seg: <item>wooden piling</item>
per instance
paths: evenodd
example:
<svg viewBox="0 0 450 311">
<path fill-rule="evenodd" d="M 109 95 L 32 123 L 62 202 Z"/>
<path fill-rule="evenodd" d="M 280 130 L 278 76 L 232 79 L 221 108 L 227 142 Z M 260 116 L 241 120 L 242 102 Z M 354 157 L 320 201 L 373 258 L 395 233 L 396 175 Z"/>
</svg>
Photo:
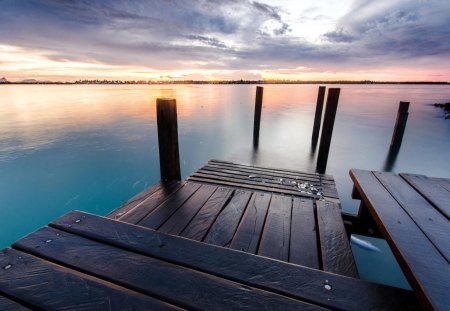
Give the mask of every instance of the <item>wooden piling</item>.
<svg viewBox="0 0 450 311">
<path fill-rule="evenodd" d="M 316 169 L 318 173 L 323 174 L 325 173 L 327 164 L 328 157 L 331 141 L 334 124 L 340 92 L 340 88 L 330 88 L 328 91 L 327 101 L 326 103 L 324 119 L 320 141 L 319 150 Z"/>
<path fill-rule="evenodd" d="M 255 106 L 254 122 L 253 141 L 254 147 L 257 148 L 259 141 L 260 124 L 262 107 L 263 95 L 263 87 L 259 86 L 256 87 Z"/>
<path fill-rule="evenodd" d="M 408 117 L 409 102 L 400 102 L 395 126 L 391 142 L 391 148 L 395 147 L 399 148 L 402 142 L 403 136 L 405 130 L 406 124 Z"/>
<path fill-rule="evenodd" d="M 160 172 L 161 180 L 181 180 L 178 138 L 177 116 L 176 99 L 169 99 L 157 98 L 157 118 L 158 138 L 159 146 Z"/>
<path fill-rule="evenodd" d="M 315 116 L 312 135 L 312 139 L 313 145 L 318 140 L 322 115 L 323 107 L 324 100 L 326 87 L 324 86 L 319 86 L 317 101 L 316 106 Z"/>
</svg>

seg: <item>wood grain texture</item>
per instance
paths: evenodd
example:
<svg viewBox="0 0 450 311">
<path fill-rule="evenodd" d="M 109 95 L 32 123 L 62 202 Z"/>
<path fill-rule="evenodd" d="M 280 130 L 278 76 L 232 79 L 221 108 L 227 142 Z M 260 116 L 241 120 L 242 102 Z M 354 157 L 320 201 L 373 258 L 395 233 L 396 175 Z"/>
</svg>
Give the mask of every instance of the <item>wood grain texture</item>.
<svg viewBox="0 0 450 311">
<path fill-rule="evenodd" d="M 212 195 L 217 189 L 215 186 L 203 185 L 166 221 L 158 230 L 161 232 L 175 235 L 179 235 L 188 224 Z"/>
<path fill-rule="evenodd" d="M 1 296 L 0 297 L 0 310 L 15 311 L 25 311 L 32 310 L 22 305 L 5 297 Z"/>
<path fill-rule="evenodd" d="M 137 194 L 130 199 L 125 203 L 119 207 L 115 209 L 105 216 L 113 219 L 117 219 L 124 215 L 127 212 L 143 202 L 144 200 L 157 191 L 162 189 L 165 185 L 167 182 L 160 181 L 147 188 L 143 191 Z"/>
<path fill-rule="evenodd" d="M 178 208 L 184 204 L 200 187 L 200 184 L 192 183 L 188 183 L 178 191 L 174 193 L 163 203 L 158 206 L 150 213 L 137 223 L 138 225 L 153 229 L 159 228 L 170 216 L 176 212 Z"/>
<path fill-rule="evenodd" d="M 319 180 L 291 179 L 285 177 L 281 178 L 270 178 L 257 174 L 250 174 L 240 175 L 228 172 L 206 169 L 202 168 L 193 174 L 192 177 L 207 178 L 213 180 L 231 181 L 236 183 L 240 183 L 248 185 L 254 185 L 270 187 L 276 189 L 292 191 L 297 192 L 297 196 L 303 193 L 299 191 L 298 184 L 308 183 L 310 186 L 315 188 L 319 191 L 324 193 L 324 196 L 336 196 L 336 191 L 333 185 L 328 184 L 323 187 Z"/>
<path fill-rule="evenodd" d="M 256 176 L 270 180 L 279 180 L 279 178 L 282 178 L 294 180 L 301 180 L 315 182 L 320 182 L 320 175 L 300 174 L 296 175 L 286 174 L 285 172 L 281 171 L 277 173 L 271 172 L 267 172 L 264 170 L 252 169 L 252 167 L 244 168 L 233 166 L 228 166 L 218 165 L 214 163 L 208 163 L 200 169 L 206 171 L 221 172 L 231 174 L 237 177 L 243 178 L 247 178 L 251 175 L 256 175 Z M 332 183 L 333 181 L 329 180 L 325 180 L 324 183 Z"/>
<path fill-rule="evenodd" d="M 216 163 L 215 164 L 234 166 L 232 167 L 251 168 L 255 170 L 263 170 L 269 172 L 273 172 L 278 173 L 282 172 L 286 174 L 290 174 L 294 176 L 304 175 L 315 176 L 319 176 L 325 179 L 329 180 L 334 181 L 333 177 L 331 175 L 314 173 L 307 173 L 299 171 L 286 169 L 282 168 L 276 168 L 256 165 L 242 164 L 240 163 L 238 164 L 226 161 L 225 161 L 213 159 L 208 162 L 208 164 Z"/>
<path fill-rule="evenodd" d="M 317 220 L 320 240 L 322 261 L 322 266 L 325 271 L 331 272 L 351 277 L 358 277 L 356 266 L 341 217 L 340 209 L 338 204 L 333 202 L 320 201 L 316 201 L 317 215 Z"/>
<path fill-rule="evenodd" d="M 271 195 L 266 193 L 253 193 L 249 203 L 233 239 L 231 243 L 230 248 L 254 254 L 257 252 L 258 247 L 269 204 L 271 199 Z"/>
<path fill-rule="evenodd" d="M 437 210 L 405 181 L 399 176 L 389 173 L 374 172 L 374 174 L 377 178 L 401 206 L 404 210 L 413 220 L 417 225 L 425 234 L 431 242 L 437 248 L 450 264 L 450 241 L 449 237 L 450 229 L 450 221 Z"/>
<path fill-rule="evenodd" d="M 162 183 L 162 188 L 156 191 L 150 196 L 146 199 L 129 210 L 123 215 L 118 218 L 119 220 L 134 224 L 138 223 L 141 220 L 152 211 L 182 188 L 185 184 L 184 180 L 180 182 L 175 182 L 166 182 Z"/>
<path fill-rule="evenodd" d="M 34 308 L 44 310 L 71 310 L 75 309 L 84 310 L 124 310 L 128 308 L 135 310 L 165 310 L 176 309 L 175 307 L 156 299 L 101 280 L 51 263 L 19 251 L 10 249 L 3 249 L 0 254 L 0 266 L 12 265 L 9 270 L 0 269 L 0 291 L 5 293 L 14 298 L 25 302 Z M 40 241 L 36 248 L 44 243 L 47 239 Z M 81 256 L 77 253 L 74 258 Z"/>
<path fill-rule="evenodd" d="M 247 309 L 258 310 L 264 308 L 283 310 L 297 310 L 302 307 L 308 310 L 322 310 L 324 309 L 297 300 L 249 287 L 244 287 L 238 283 L 215 276 L 203 273 L 171 263 L 94 241 L 69 233 L 47 227 L 39 230 L 15 243 L 15 247 L 49 259 L 65 266 L 69 266 L 127 288 L 149 295 L 158 297 L 180 307 L 197 310 L 222 310 Z M 42 242 L 51 239 L 50 243 Z"/>
<path fill-rule="evenodd" d="M 219 187 L 216 191 L 208 200 L 202 207 L 185 229 L 181 232 L 180 236 L 188 238 L 194 240 L 198 241 L 202 241 L 207 233 L 209 229 L 214 222 L 220 212 L 230 199 L 232 195 L 233 191 L 230 189 Z"/>
<path fill-rule="evenodd" d="M 291 225 L 291 236 L 290 243 L 289 262 L 305 266 L 316 269 L 319 269 L 319 259 L 316 223 L 313 200 L 293 198 L 292 218 Z"/>
<path fill-rule="evenodd" d="M 435 182 L 445 189 L 450 192 L 450 179 L 445 178 L 429 177 L 429 179 Z"/>
<path fill-rule="evenodd" d="M 409 282 L 417 294 L 424 309 L 446 310 L 448 306 L 448 294 L 450 290 L 450 266 L 446 260 L 432 244 L 421 230 L 372 173 L 368 171 L 351 169 L 350 175 L 369 210 L 390 246 Z"/>
<path fill-rule="evenodd" d="M 419 192 L 430 202 L 442 213 L 443 213 L 448 220 L 450 220 L 450 192 L 441 184 L 444 182 L 437 182 L 423 175 L 409 174 L 400 174 L 400 176 L 406 180 L 410 184 Z"/>
<path fill-rule="evenodd" d="M 257 184 L 255 185 L 238 182 L 229 181 L 221 180 L 222 179 L 201 178 L 194 175 L 189 178 L 189 181 L 204 183 L 209 183 L 209 184 L 225 186 L 230 187 L 237 189 L 244 189 L 248 191 L 260 191 L 276 193 L 280 194 L 293 195 L 305 197 L 310 198 L 318 198 L 318 196 L 312 194 L 302 193 L 298 191 L 285 190 Z"/>
<path fill-rule="evenodd" d="M 362 305 L 366 310 L 418 310 L 417 302 L 412 292 L 386 286 L 365 282 L 361 280 L 346 277 L 249 254 L 177 237 L 163 234 L 141 227 L 131 226 L 125 223 L 81 212 L 73 211 L 54 221 L 51 225 L 67 231 L 131 251 L 141 253 L 186 267 L 221 277 L 254 287 L 310 302 L 334 309 L 349 310 L 360 310 Z M 325 280 L 332 286 L 332 290 L 326 290 L 324 286 Z"/>
<path fill-rule="evenodd" d="M 233 197 L 229 203 L 224 207 L 214 222 L 204 240 L 204 242 L 220 246 L 228 247 L 231 242 L 238 225 L 251 196 L 251 192 L 240 190 L 235 192 Z"/>
<path fill-rule="evenodd" d="M 289 259 L 290 230 L 291 224 L 292 198 L 289 196 L 285 196 L 273 195 L 270 204 L 259 247 L 258 252 L 259 255 L 279 260 L 288 261 Z"/>
</svg>

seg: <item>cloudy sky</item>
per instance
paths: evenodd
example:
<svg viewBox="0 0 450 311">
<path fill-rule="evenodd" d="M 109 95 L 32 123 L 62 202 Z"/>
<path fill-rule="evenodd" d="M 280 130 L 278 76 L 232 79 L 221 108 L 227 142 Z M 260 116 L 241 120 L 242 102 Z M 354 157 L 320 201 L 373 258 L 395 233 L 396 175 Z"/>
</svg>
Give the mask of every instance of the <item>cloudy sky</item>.
<svg viewBox="0 0 450 311">
<path fill-rule="evenodd" d="M 90 1 L 52 0 L 0 0 L 0 75 L 14 81 L 30 78 L 69 81 L 80 79 L 257 79 L 346 80 L 411 81 L 450 81 L 450 0 L 272 0 L 129 0 L 125 1 L 107 0 Z"/>
</svg>

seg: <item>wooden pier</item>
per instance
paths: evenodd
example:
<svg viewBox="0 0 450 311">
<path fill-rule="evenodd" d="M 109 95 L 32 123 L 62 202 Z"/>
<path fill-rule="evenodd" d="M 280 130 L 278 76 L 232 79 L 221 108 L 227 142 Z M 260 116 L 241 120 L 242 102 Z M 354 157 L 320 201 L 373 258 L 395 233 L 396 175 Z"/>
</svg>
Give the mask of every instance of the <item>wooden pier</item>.
<svg viewBox="0 0 450 311">
<path fill-rule="evenodd" d="M 220 161 L 210 161 L 185 181 L 162 181 L 145 190 L 105 217 L 74 211 L 65 215 L 1 251 L 0 258 L 0 309 L 11 310 L 39 309 L 44 310 L 140 310 L 157 309 L 234 310 L 238 309 L 305 310 L 337 309 L 342 310 L 413 310 L 419 307 L 412 292 L 387 286 L 369 283 L 358 279 L 354 261 L 342 221 L 336 189 L 331 176 L 252 166 Z"/>
<path fill-rule="evenodd" d="M 361 226 L 369 227 L 374 225 L 389 244 L 402 269 L 420 301 L 424 309 L 435 310 L 450 310 L 450 179 L 440 178 L 431 178 L 422 175 L 408 174 L 396 174 L 384 172 L 375 172 L 360 170 L 351 170 L 350 174 L 355 184 L 354 196 L 361 200 L 360 218 Z"/>
</svg>

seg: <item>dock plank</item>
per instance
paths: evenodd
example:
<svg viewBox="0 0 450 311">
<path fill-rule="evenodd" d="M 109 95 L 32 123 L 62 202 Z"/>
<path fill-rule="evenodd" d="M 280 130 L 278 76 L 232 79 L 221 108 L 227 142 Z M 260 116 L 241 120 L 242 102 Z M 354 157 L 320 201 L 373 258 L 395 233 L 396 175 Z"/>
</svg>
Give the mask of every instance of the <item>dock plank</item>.
<svg viewBox="0 0 450 311">
<path fill-rule="evenodd" d="M 286 169 L 280 168 L 265 167 L 265 166 L 245 164 L 240 163 L 236 163 L 225 161 L 213 159 L 208 162 L 208 164 L 213 164 L 236 167 L 237 168 L 250 168 L 254 170 L 264 171 L 271 172 L 277 174 L 278 174 L 283 171 L 283 174 L 287 174 L 295 176 L 303 176 L 301 175 L 310 176 L 318 176 L 326 180 L 334 181 L 333 177 L 330 175 L 314 173 L 305 173 L 305 172 Z"/>
<path fill-rule="evenodd" d="M 370 212 L 374 219 L 390 246 L 399 261 L 400 265 L 412 287 L 416 292 L 423 307 L 429 309 L 445 310 L 448 309 L 448 294 L 450 291 L 450 284 L 444 280 L 450 280 L 450 265 L 440 253 L 429 241 L 425 235 L 398 203 L 371 172 L 367 171 L 352 169 L 350 175 Z"/>
<path fill-rule="evenodd" d="M 318 248 L 317 233 L 313 200 L 293 198 L 292 218 L 291 225 L 291 235 L 289 257 L 289 262 L 305 266 L 316 269 L 320 268 L 318 253 Z"/>
<path fill-rule="evenodd" d="M 212 245 L 162 234 L 142 227 L 131 226 L 122 222 L 116 222 L 110 219 L 82 212 L 73 211 L 54 221 L 51 225 L 65 231 L 70 232 L 104 243 L 157 258 L 193 269 L 218 276 L 250 286 L 277 293 L 334 309 L 349 310 L 360 310 L 362 305 L 368 310 L 418 310 L 418 303 L 411 291 L 370 283 L 364 281 L 278 261 Z M 332 286 L 332 290 L 326 290 L 324 286 L 325 279 Z"/>
<path fill-rule="evenodd" d="M 317 213 L 317 218 L 321 249 L 322 261 L 323 270 L 330 272 L 357 278 L 358 274 L 352 253 L 341 217 L 341 213 L 338 204 L 333 202 L 320 201 L 316 201 Z"/>
<path fill-rule="evenodd" d="M 194 175 L 189 178 L 189 181 L 192 181 L 206 183 L 211 183 L 217 185 L 232 187 L 238 189 L 243 189 L 253 191 L 260 191 L 271 192 L 281 194 L 293 195 L 306 197 L 313 198 L 318 198 L 318 196 L 312 194 L 302 193 L 296 190 L 295 191 L 276 188 L 269 186 L 265 186 L 258 184 L 251 184 L 243 183 L 232 181 L 228 181 L 220 179 L 214 179 L 199 177 Z"/>
<path fill-rule="evenodd" d="M 310 191 L 313 195 L 320 191 L 325 196 L 336 197 L 337 193 L 335 189 L 329 187 L 331 186 L 329 185 L 322 186 L 319 180 L 314 181 L 308 180 L 280 178 L 271 179 L 257 175 L 250 175 L 240 176 L 235 174 L 202 169 L 200 169 L 190 177 L 196 178 L 209 179 L 213 182 L 216 180 L 229 182 L 240 183 L 247 185 L 252 185 L 269 187 L 280 190 L 280 192 L 287 191 L 292 191 L 297 193 L 297 195 L 302 195 L 303 192 L 299 189 L 297 185 L 307 183 L 318 190 L 315 191 Z"/>
<path fill-rule="evenodd" d="M 32 310 L 22 305 L 9 299 L 0 295 L 0 310 L 17 311 L 25 311 Z"/>
<path fill-rule="evenodd" d="M 175 235 L 179 235 L 198 212 L 211 196 L 217 189 L 215 186 L 203 185 L 171 216 L 158 230 L 161 232 Z"/>
<path fill-rule="evenodd" d="M 145 190 L 139 193 L 134 196 L 121 206 L 115 209 L 106 215 L 108 217 L 114 219 L 118 219 L 126 213 L 134 208 L 156 192 L 161 190 L 166 189 L 173 185 L 182 187 L 182 183 L 179 181 L 158 181 L 158 182 L 145 189 Z"/>
<path fill-rule="evenodd" d="M 271 199 L 271 195 L 266 193 L 253 193 L 250 201 L 233 239 L 231 243 L 230 248 L 254 254 L 257 252 L 258 247 L 269 204 Z"/>
<path fill-rule="evenodd" d="M 450 220 L 450 191 L 441 191 L 447 189 L 437 182 L 423 175 L 409 174 L 400 174 L 400 176 L 406 180 L 410 184 L 419 192 L 430 202 L 439 210 L 445 215 L 448 220 Z"/>
<path fill-rule="evenodd" d="M 145 294 L 154 296 L 184 308 L 199 310 L 230 310 L 242 308 L 257 310 L 269 307 L 275 310 L 297 310 L 301 308 L 307 310 L 325 310 L 320 307 L 255 288 L 244 288 L 239 283 L 203 273 L 171 263 L 84 238 L 74 234 L 47 227 L 39 230 L 16 242 L 13 246 L 20 249 L 56 262 L 65 266 L 73 267 L 84 272 Z M 116 267 L 126 267 L 126 273 Z M 52 242 L 42 244 L 47 240 Z"/>
<path fill-rule="evenodd" d="M 188 225 L 180 234 L 180 236 L 194 240 L 198 241 L 202 241 L 206 235 L 209 229 L 216 219 L 220 212 L 229 201 L 232 197 L 233 191 L 227 188 L 219 187 L 218 189 L 208 200 L 201 208 Z"/>
<path fill-rule="evenodd" d="M 320 176 L 306 175 L 288 175 L 281 172 L 277 174 L 273 173 L 268 173 L 264 171 L 257 170 L 253 170 L 250 168 L 242 168 L 230 166 L 225 166 L 209 163 L 199 169 L 199 171 L 206 172 L 211 172 L 228 174 L 232 175 L 236 178 L 247 179 L 251 176 L 265 179 L 269 181 L 275 181 L 280 179 L 280 178 L 284 179 L 301 181 L 305 181 L 320 184 L 321 180 Z M 328 180 L 324 180 L 325 183 L 332 183 L 332 181 Z"/>
<path fill-rule="evenodd" d="M 263 231 L 258 251 L 259 255 L 271 258 L 285 261 L 289 260 L 290 227 L 291 223 L 292 199 L 290 196 L 285 196 L 273 195 L 270 203 L 266 221 Z"/>
<path fill-rule="evenodd" d="M 209 231 L 204 240 L 204 242 L 225 247 L 229 246 L 245 209 L 246 209 L 248 203 L 252 192 L 241 190 L 237 190 L 239 191 L 235 191 L 234 195 L 230 202 L 225 206 L 212 225 Z"/>
<path fill-rule="evenodd" d="M 177 183 L 172 183 L 163 183 L 161 189 L 159 189 L 143 201 L 135 206 L 123 215 L 116 219 L 130 223 L 136 224 L 155 209 L 172 195 L 184 187 L 185 182 Z"/>
<path fill-rule="evenodd" d="M 0 269 L 0 287 L 1 291 L 18 300 L 23 301 L 34 308 L 45 310 L 68 310 L 72 309 L 97 310 L 109 310 L 113 304 L 116 309 L 150 310 L 165 310 L 176 309 L 175 307 L 154 298 L 146 296 L 106 282 L 96 278 L 51 263 L 19 251 L 11 249 L 3 249 L 0 254 L 0 266 L 13 265 L 9 270 Z M 40 245 L 45 241 L 39 241 Z M 75 257 L 80 257 L 78 253 Z"/>
<path fill-rule="evenodd" d="M 185 186 L 176 192 L 172 195 L 166 200 L 136 224 L 149 228 L 156 229 L 160 227 L 169 217 L 177 211 L 179 207 L 185 203 L 201 186 L 200 184 L 192 183 L 187 182 Z"/>
<path fill-rule="evenodd" d="M 391 173 L 374 172 L 375 177 L 379 180 L 405 211 L 414 221 L 418 225 L 428 238 L 446 259 L 449 264 L 450 262 L 450 241 L 449 237 L 450 229 L 450 223 L 448 219 L 437 210 L 426 200 L 418 193 L 403 179 L 401 177 Z"/>
</svg>

